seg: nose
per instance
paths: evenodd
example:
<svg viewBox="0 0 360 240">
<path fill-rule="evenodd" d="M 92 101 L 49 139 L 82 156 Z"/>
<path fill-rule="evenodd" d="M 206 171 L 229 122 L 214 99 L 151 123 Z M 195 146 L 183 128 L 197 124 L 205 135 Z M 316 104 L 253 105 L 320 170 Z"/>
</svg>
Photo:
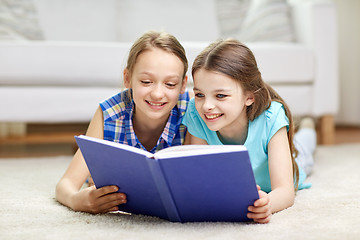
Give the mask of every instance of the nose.
<svg viewBox="0 0 360 240">
<path fill-rule="evenodd" d="M 205 98 L 204 102 L 202 108 L 203 106 L 203 110 L 207 112 L 212 110 L 216 107 L 215 106 L 213 102 L 210 98 Z"/>
<path fill-rule="evenodd" d="M 156 84 L 158 85 L 155 85 L 151 92 L 151 96 L 154 100 L 158 100 L 163 98 L 164 96 L 164 91 L 161 85 L 160 84 Z"/>
</svg>

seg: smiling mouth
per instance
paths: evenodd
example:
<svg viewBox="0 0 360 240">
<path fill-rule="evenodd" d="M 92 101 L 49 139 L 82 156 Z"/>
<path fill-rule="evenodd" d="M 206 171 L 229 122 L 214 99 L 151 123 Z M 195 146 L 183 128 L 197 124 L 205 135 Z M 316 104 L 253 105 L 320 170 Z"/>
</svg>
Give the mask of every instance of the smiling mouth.
<svg viewBox="0 0 360 240">
<path fill-rule="evenodd" d="M 149 105 L 153 106 L 157 106 L 158 108 L 158 106 L 162 106 L 166 104 L 167 103 L 157 103 L 146 101 Z"/>
<path fill-rule="evenodd" d="M 211 120 L 218 118 L 224 115 L 225 114 L 204 114 L 206 119 Z"/>
</svg>

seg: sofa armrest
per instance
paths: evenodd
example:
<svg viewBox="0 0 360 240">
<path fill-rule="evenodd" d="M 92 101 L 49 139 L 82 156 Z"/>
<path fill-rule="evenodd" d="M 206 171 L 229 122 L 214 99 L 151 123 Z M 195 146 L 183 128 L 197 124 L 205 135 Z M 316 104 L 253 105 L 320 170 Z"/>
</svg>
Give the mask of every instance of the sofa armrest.
<svg viewBox="0 0 360 240">
<path fill-rule="evenodd" d="M 293 0 L 291 2 L 295 33 L 298 41 L 313 49 L 315 58 L 315 71 L 313 100 L 313 114 L 319 116 L 329 114 L 333 115 L 337 113 L 339 102 L 338 83 L 339 85 L 338 60 L 338 50 L 337 27 L 336 9 L 334 3 L 329 1 L 315 1 Z"/>
</svg>

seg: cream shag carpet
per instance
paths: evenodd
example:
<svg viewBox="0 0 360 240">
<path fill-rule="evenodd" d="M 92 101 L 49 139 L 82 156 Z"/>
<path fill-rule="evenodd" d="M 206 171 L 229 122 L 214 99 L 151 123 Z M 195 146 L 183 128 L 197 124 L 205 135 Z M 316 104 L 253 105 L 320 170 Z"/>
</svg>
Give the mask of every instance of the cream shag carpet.
<svg viewBox="0 0 360 240">
<path fill-rule="evenodd" d="M 66 156 L 58 157 L 19 159 L 0 159 L 0 239 L 128 239 L 225 239 L 290 239 L 360 239 L 360 144 L 349 144 L 332 146 L 319 146 L 316 152 L 314 173 L 307 180 L 313 183 L 312 188 L 298 192 L 294 206 L 275 214 L 269 224 L 239 223 L 172 223 L 152 217 L 134 215 L 130 216 L 115 214 L 94 215 L 72 211 L 58 203 L 54 197 L 55 185 L 64 172 L 71 158 Z"/>
</svg>

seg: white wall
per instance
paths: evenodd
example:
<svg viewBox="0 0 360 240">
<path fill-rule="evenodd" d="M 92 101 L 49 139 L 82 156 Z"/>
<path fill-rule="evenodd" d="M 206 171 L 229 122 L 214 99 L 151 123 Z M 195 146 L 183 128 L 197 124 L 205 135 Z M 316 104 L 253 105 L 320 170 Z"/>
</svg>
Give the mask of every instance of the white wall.
<svg viewBox="0 0 360 240">
<path fill-rule="evenodd" d="M 336 120 L 337 124 L 348 125 L 353 125 L 360 126 L 360 29 L 359 25 L 360 21 L 360 0 L 335 0 L 337 7 L 338 19 L 339 49 L 340 90 L 340 110 Z"/>
</svg>

